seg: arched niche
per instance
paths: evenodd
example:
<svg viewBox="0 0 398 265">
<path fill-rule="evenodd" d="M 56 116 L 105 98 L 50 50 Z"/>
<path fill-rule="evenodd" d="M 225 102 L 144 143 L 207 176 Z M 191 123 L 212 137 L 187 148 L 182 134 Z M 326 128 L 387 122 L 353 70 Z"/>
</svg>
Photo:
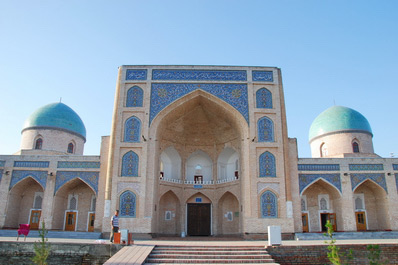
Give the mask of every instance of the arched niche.
<svg viewBox="0 0 398 265">
<path fill-rule="evenodd" d="M 199 182 L 201 181 L 206 182 L 211 181 L 213 180 L 212 171 L 212 161 L 208 154 L 207 154 L 201 150 L 196 151 L 190 155 L 186 162 L 186 180 L 189 181 L 194 181 Z"/>
<path fill-rule="evenodd" d="M 159 203 L 158 220 L 158 233 L 164 235 L 173 235 L 173 236 L 181 234 L 181 215 L 180 210 L 181 208 L 180 201 L 176 195 L 173 191 L 168 191 L 160 197 Z"/>
<path fill-rule="evenodd" d="M 181 163 L 182 161 L 180 156 L 178 152 L 173 146 L 169 146 L 161 153 L 160 158 L 161 165 L 160 166 L 161 176 L 165 179 L 181 179 Z"/>
<path fill-rule="evenodd" d="M 232 148 L 228 147 L 223 149 L 223 150 L 220 154 L 217 161 L 217 180 L 230 180 L 237 179 L 239 175 L 239 154 Z"/>
<path fill-rule="evenodd" d="M 237 197 L 230 192 L 225 192 L 218 202 L 218 211 L 217 209 L 218 217 L 218 223 L 217 228 L 218 234 L 225 235 L 229 235 L 238 234 L 239 232 L 240 219 L 239 204 Z"/>
</svg>

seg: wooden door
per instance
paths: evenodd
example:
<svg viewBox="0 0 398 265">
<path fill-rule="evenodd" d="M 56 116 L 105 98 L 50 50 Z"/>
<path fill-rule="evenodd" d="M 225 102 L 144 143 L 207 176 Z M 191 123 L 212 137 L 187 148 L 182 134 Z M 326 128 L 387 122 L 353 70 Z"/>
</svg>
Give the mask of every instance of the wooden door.
<svg viewBox="0 0 398 265">
<path fill-rule="evenodd" d="M 211 212 L 211 208 L 210 204 L 197 204 L 192 203 L 188 204 L 188 214 L 187 218 L 188 228 L 188 235 L 191 236 L 209 236 L 211 232 L 210 226 L 211 224 L 211 218 L 210 214 Z"/>
<path fill-rule="evenodd" d="M 89 216 L 88 231 L 89 232 L 93 232 L 94 230 L 94 229 L 95 213 L 90 213 Z"/>
<path fill-rule="evenodd" d="M 308 213 L 302 213 L 302 220 L 303 232 L 309 232 L 308 217 Z"/>
<path fill-rule="evenodd" d="M 358 231 L 365 231 L 367 230 L 366 223 L 366 216 L 365 212 L 361 211 L 362 212 L 357 212 L 355 213 L 356 217 L 357 232 Z"/>
<path fill-rule="evenodd" d="M 327 231 L 327 227 L 325 226 L 328 220 L 329 220 L 332 225 L 333 229 L 333 231 L 336 231 L 337 227 L 336 222 L 336 214 L 334 213 L 321 213 L 321 225 L 322 231 Z"/>
<path fill-rule="evenodd" d="M 66 212 L 65 230 L 66 231 L 75 231 L 76 221 L 76 212 Z"/>
<path fill-rule="evenodd" d="M 35 230 L 39 229 L 40 219 L 41 214 L 41 210 L 33 210 L 31 211 L 30 222 L 30 229 Z"/>
</svg>

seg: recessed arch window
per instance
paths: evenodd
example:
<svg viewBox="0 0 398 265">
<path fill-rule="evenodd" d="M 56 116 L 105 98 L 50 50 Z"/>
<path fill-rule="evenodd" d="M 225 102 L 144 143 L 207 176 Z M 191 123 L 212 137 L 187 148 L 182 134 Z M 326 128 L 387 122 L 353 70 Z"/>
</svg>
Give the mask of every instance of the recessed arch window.
<svg viewBox="0 0 398 265">
<path fill-rule="evenodd" d="M 269 191 L 265 191 L 261 196 L 261 217 L 264 218 L 277 218 L 278 216 L 278 212 L 277 197 L 273 192 Z"/>
<path fill-rule="evenodd" d="M 276 169 L 275 158 L 273 154 L 267 151 L 263 153 L 262 153 L 259 158 L 260 173 L 259 176 L 262 177 L 276 177 Z"/>
<path fill-rule="evenodd" d="M 140 87 L 136 86 L 133 86 L 128 90 L 127 95 L 126 103 L 126 107 L 142 107 L 143 105 L 143 91 Z"/>
<path fill-rule="evenodd" d="M 272 102 L 272 94 L 269 90 L 265 88 L 260 88 L 262 89 L 257 90 L 256 95 L 256 107 L 259 108 L 265 108 L 269 109 L 273 107 Z"/>
<path fill-rule="evenodd" d="M 359 149 L 359 143 L 357 141 L 353 141 L 352 145 L 353 153 L 359 153 L 360 152 Z"/>
<path fill-rule="evenodd" d="M 129 191 L 125 191 L 120 195 L 119 202 L 119 207 L 120 217 L 132 217 L 132 218 L 136 217 L 136 196 L 133 192 Z"/>
<path fill-rule="evenodd" d="M 69 153 L 73 154 L 74 152 L 74 144 L 72 143 L 70 143 L 68 144 L 67 153 Z"/>
<path fill-rule="evenodd" d="M 355 200 L 355 208 L 356 210 L 360 210 L 364 209 L 362 199 L 359 197 L 358 196 Z"/>
<path fill-rule="evenodd" d="M 122 161 L 122 167 L 121 176 L 124 177 L 138 177 L 138 165 L 139 159 L 138 155 L 134 152 L 133 151 L 129 151 L 123 156 Z"/>
<path fill-rule="evenodd" d="M 133 116 L 128 119 L 127 119 L 125 123 L 124 134 L 124 141 L 127 142 L 139 142 L 140 140 L 140 136 L 141 122 L 137 117 Z"/>
<path fill-rule="evenodd" d="M 326 157 L 328 155 L 328 151 L 327 146 L 325 143 L 322 143 L 320 147 L 320 156 L 322 157 Z"/>
<path fill-rule="evenodd" d="M 38 138 L 37 140 L 36 138 L 35 145 L 35 149 L 40 150 L 42 149 L 43 144 L 43 140 L 42 138 Z"/>
<path fill-rule="evenodd" d="M 258 131 L 258 141 L 261 142 L 273 142 L 274 140 L 274 128 L 273 121 L 267 117 L 263 117 L 259 119 L 257 123 Z"/>
<path fill-rule="evenodd" d="M 37 195 L 34 200 L 34 209 L 41 209 L 42 207 L 42 200 L 43 200 L 41 195 Z"/>
</svg>

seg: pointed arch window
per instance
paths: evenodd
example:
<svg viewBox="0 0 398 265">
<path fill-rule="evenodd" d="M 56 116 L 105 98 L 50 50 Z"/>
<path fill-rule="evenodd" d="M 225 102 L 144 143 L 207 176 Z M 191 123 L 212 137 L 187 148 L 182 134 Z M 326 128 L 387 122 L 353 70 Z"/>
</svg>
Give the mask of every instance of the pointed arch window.
<svg viewBox="0 0 398 265">
<path fill-rule="evenodd" d="M 34 203 L 34 209 L 41 209 L 42 207 L 42 197 L 39 195 L 38 194 L 35 198 Z"/>
<path fill-rule="evenodd" d="M 73 196 L 72 196 L 69 203 L 69 210 L 76 210 L 77 208 L 77 201 L 75 197 Z"/>
<path fill-rule="evenodd" d="M 276 177 L 276 169 L 275 158 L 273 154 L 267 151 L 262 154 L 261 154 L 259 158 L 260 174 L 259 176 L 262 177 Z"/>
<path fill-rule="evenodd" d="M 129 191 L 124 191 L 120 196 L 119 201 L 120 217 L 136 217 L 136 196 L 133 192 Z"/>
<path fill-rule="evenodd" d="M 358 196 L 355 200 L 355 208 L 356 210 L 360 210 L 364 209 L 362 199 L 359 197 Z"/>
<path fill-rule="evenodd" d="M 264 218 L 277 218 L 278 216 L 278 210 L 277 199 L 276 195 L 273 192 L 269 191 L 265 191 L 261 196 L 261 217 Z"/>
<path fill-rule="evenodd" d="M 259 108 L 263 108 L 270 109 L 273 107 L 272 100 L 272 94 L 269 90 L 265 88 L 260 88 L 262 89 L 257 90 L 256 95 L 256 107 Z"/>
<path fill-rule="evenodd" d="M 360 151 L 359 150 L 359 146 L 358 142 L 354 141 L 352 144 L 353 153 L 359 153 Z"/>
<path fill-rule="evenodd" d="M 274 128 L 273 121 L 267 117 L 263 117 L 259 119 L 257 123 L 258 131 L 258 142 L 273 142 L 274 140 Z"/>
<path fill-rule="evenodd" d="M 320 147 L 320 157 L 326 157 L 328 156 L 328 152 L 327 145 L 324 143 L 322 143 Z"/>
<path fill-rule="evenodd" d="M 123 156 L 122 161 L 122 167 L 121 176 L 124 177 L 138 177 L 138 165 L 139 159 L 138 155 L 134 152 L 133 151 L 129 151 Z"/>
<path fill-rule="evenodd" d="M 328 206 L 327 202 L 325 198 L 321 198 L 320 201 L 320 210 L 328 210 Z"/>
<path fill-rule="evenodd" d="M 127 94 L 126 107 L 142 107 L 143 105 L 143 91 L 140 87 L 136 86 L 133 86 L 128 90 Z"/>
<path fill-rule="evenodd" d="M 74 144 L 72 143 L 70 143 L 68 144 L 67 153 L 69 153 L 73 154 L 74 152 Z"/>
<path fill-rule="evenodd" d="M 140 136 L 141 122 L 137 117 L 133 116 L 128 119 L 127 119 L 125 123 L 124 134 L 124 142 L 140 142 Z"/>
<path fill-rule="evenodd" d="M 43 141 L 42 138 L 38 138 L 35 143 L 35 149 L 40 150 L 41 150 L 43 145 Z"/>
</svg>

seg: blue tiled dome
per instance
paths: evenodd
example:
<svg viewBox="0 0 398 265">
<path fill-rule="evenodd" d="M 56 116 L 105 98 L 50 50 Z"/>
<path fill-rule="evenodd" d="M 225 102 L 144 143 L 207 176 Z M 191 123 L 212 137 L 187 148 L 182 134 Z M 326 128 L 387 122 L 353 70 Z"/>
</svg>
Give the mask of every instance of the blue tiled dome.
<svg viewBox="0 0 398 265">
<path fill-rule="evenodd" d="M 83 122 L 79 116 L 76 112 L 66 105 L 62 103 L 53 103 L 44 106 L 38 109 L 28 117 L 24 124 L 22 131 L 29 129 L 43 128 L 58 129 L 70 132 L 78 135 L 84 138 L 85 141 L 86 135 L 86 129 Z"/>
<path fill-rule="evenodd" d="M 350 108 L 345 107 L 341 106 L 334 106 L 329 108 L 316 117 L 312 124 L 310 128 L 309 134 L 309 138 L 310 142 L 313 138 L 323 135 L 334 132 L 343 131 L 360 131 L 372 134 L 372 131 L 369 123 L 365 117 L 360 113 Z"/>
</svg>

